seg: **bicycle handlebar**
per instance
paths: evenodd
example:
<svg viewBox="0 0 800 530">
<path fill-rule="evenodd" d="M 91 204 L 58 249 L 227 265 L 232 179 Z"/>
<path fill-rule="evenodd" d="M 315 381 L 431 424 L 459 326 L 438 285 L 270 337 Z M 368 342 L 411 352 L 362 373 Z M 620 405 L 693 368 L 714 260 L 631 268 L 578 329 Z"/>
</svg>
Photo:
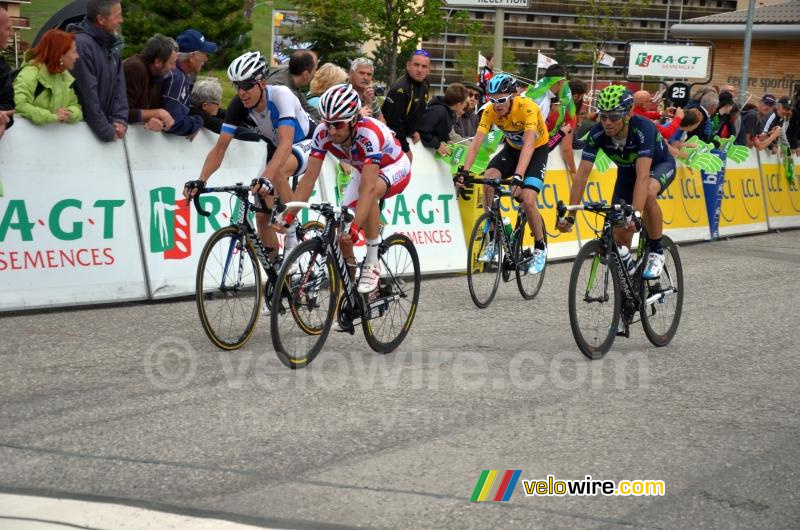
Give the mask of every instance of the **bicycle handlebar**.
<svg viewBox="0 0 800 530">
<path fill-rule="evenodd" d="M 606 205 L 605 201 L 597 202 L 588 202 L 583 204 L 571 205 L 565 205 L 563 201 L 558 201 L 557 208 L 558 217 L 562 219 L 568 211 L 590 211 L 596 213 L 618 211 L 622 211 L 626 217 L 633 214 L 633 207 L 622 200 L 619 204 Z"/>
<path fill-rule="evenodd" d="M 307 209 L 319 212 L 326 216 L 336 216 L 340 214 L 345 223 L 352 222 L 354 216 L 352 210 L 345 206 L 335 206 L 329 203 L 312 203 L 300 201 L 290 201 L 286 203 L 281 203 L 277 200 L 274 209 L 278 214 L 290 208 Z"/>
</svg>

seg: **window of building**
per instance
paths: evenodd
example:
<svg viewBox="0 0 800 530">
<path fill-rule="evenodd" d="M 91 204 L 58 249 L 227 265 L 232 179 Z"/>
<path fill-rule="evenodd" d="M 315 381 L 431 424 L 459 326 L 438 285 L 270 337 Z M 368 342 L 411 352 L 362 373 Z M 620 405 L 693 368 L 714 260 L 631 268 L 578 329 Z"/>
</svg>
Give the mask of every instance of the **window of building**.
<svg viewBox="0 0 800 530">
<path fill-rule="evenodd" d="M 559 17 L 557 16 L 551 16 L 550 20 L 552 24 L 553 23 L 559 23 Z"/>
<path fill-rule="evenodd" d="M 572 42 L 572 48 L 575 49 L 579 49 L 581 45 L 581 43 L 579 42 Z"/>
<path fill-rule="evenodd" d="M 648 21 L 644 20 L 640 21 L 640 27 L 645 28 L 649 27 L 648 26 Z"/>
<path fill-rule="evenodd" d="M 457 36 L 448 35 L 447 38 L 447 42 L 450 43 L 456 43 L 458 39 Z"/>
<path fill-rule="evenodd" d="M 476 12 L 475 14 L 475 18 L 478 19 L 484 19 L 485 12 Z"/>
<path fill-rule="evenodd" d="M 527 15 L 526 18 L 527 22 L 535 22 L 535 15 Z"/>
</svg>

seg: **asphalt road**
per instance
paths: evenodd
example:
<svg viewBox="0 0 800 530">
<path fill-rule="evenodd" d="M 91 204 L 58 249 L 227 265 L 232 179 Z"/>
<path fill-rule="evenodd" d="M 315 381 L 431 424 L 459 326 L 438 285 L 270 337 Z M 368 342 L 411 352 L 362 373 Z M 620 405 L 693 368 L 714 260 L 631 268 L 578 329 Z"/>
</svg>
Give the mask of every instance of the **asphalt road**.
<svg viewBox="0 0 800 530">
<path fill-rule="evenodd" d="M 622 525 L 645 528 L 797 528 L 800 524 L 800 367 L 798 289 L 800 230 L 681 247 L 687 290 L 681 327 L 671 346 L 652 348 L 639 326 L 601 361 L 589 362 L 577 350 L 569 328 L 566 297 L 570 263 L 550 263 L 542 291 L 536 301 L 523 302 L 513 283 L 505 284 L 488 310 L 477 310 L 470 302 L 464 276 L 425 280 L 419 310 L 409 338 L 394 354 L 372 354 L 362 336 L 336 335 L 309 369 L 286 370 L 271 351 L 266 318 L 243 350 L 227 354 L 212 347 L 200 328 L 193 300 L 8 316 L 0 319 L 0 491 L 107 501 L 283 528 L 373 527 L 388 528 L 519 528 L 542 527 L 603 528 Z M 521 479 L 643 479 L 664 481 L 664 496 L 527 497 L 520 482 L 509 502 L 468 502 L 483 469 L 521 470 Z"/>
</svg>

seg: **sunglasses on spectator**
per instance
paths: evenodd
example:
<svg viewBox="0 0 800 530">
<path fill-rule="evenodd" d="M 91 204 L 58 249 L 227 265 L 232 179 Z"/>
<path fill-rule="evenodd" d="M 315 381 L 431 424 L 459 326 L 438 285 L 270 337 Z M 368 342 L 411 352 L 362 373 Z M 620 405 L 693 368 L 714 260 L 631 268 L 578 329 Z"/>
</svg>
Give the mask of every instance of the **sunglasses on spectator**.
<svg viewBox="0 0 800 530">
<path fill-rule="evenodd" d="M 322 122 L 327 129 L 334 128 L 332 129 L 339 130 L 344 129 L 350 122 L 346 120 L 342 121 L 332 121 L 322 120 Z"/>
<path fill-rule="evenodd" d="M 509 100 L 511 96 L 509 95 L 510 96 L 505 96 L 496 98 L 491 96 L 489 97 L 489 101 L 493 104 L 497 104 L 501 105 L 505 103 Z"/>
<path fill-rule="evenodd" d="M 418 49 L 420 50 L 415 50 L 413 54 L 415 56 L 424 56 L 429 58 L 432 56 L 431 55 L 427 50 L 423 49 Z"/>
<path fill-rule="evenodd" d="M 599 119 L 602 123 L 602 121 L 607 121 L 616 122 L 622 120 L 626 113 L 618 112 L 612 112 L 610 113 L 599 113 Z"/>
<path fill-rule="evenodd" d="M 258 82 L 253 80 L 247 80 L 249 81 L 235 82 L 233 83 L 235 87 L 239 90 L 242 90 L 247 91 L 251 89 L 258 84 Z"/>
<path fill-rule="evenodd" d="M 477 99 L 481 96 L 478 93 L 470 92 L 468 96 L 470 98 Z"/>
</svg>

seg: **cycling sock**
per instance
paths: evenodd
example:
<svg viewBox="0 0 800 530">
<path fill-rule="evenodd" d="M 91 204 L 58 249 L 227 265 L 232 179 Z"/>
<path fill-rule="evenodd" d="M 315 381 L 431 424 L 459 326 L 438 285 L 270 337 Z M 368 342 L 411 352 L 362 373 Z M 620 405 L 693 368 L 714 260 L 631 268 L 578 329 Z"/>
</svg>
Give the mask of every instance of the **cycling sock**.
<svg viewBox="0 0 800 530">
<path fill-rule="evenodd" d="M 286 230 L 285 234 L 284 247 L 285 253 L 297 246 L 298 242 L 296 232 L 297 227 L 296 223 L 292 223 Z"/>
<path fill-rule="evenodd" d="M 547 248 L 543 239 L 542 239 L 540 240 L 535 241 L 534 247 L 535 249 L 544 250 Z"/>
<path fill-rule="evenodd" d="M 663 254 L 663 249 L 661 245 L 661 238 L 655 239 L 650 239 L 648 236 L 647 241 L 647 245 L 650 250 L 650 252 L 658 254 Z"/>
<path fill-rule="evenodd" d="M 378 259 L 378 250 L 380 242 L 380 239 L 367 239 L 366 242 L 367 249 L 367 253 L 365 261 L 366 263 L 377 264 L 379 260 Z"/>
</svg>

